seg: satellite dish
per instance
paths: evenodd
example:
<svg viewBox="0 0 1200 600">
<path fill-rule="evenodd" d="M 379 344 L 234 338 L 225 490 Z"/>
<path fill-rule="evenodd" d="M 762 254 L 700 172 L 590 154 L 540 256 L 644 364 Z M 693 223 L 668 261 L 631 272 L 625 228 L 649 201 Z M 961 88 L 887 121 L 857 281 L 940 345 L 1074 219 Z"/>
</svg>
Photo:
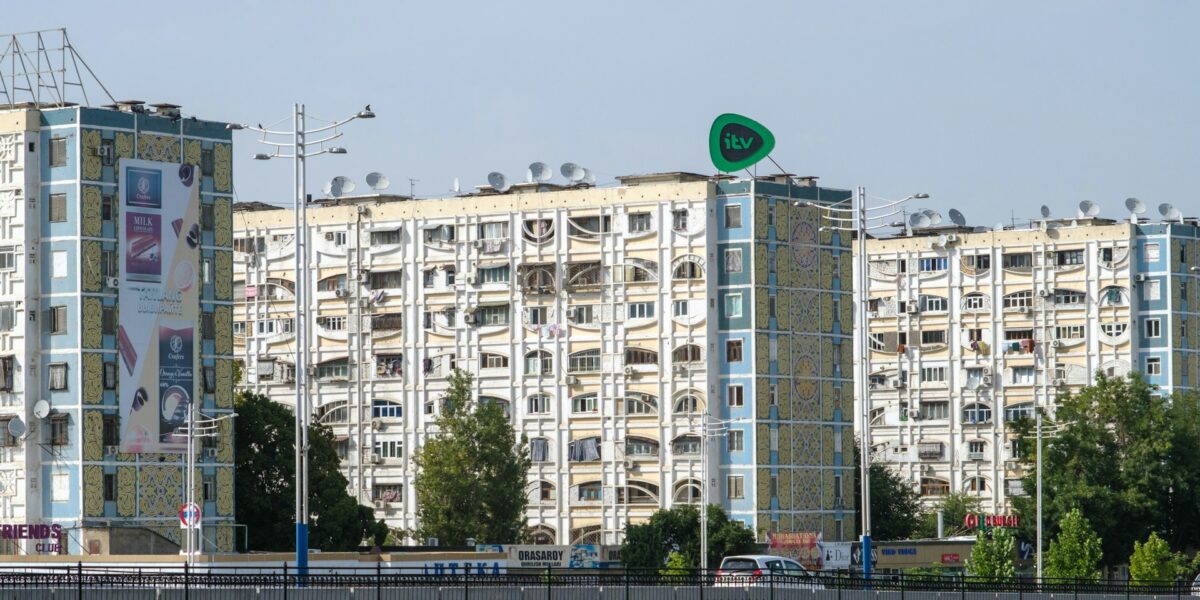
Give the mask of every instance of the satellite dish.
<svg viewBox="0 0 1200 600">
<path fill-rule="evenodd" d="M 390 181 L 386 175 L 378 172 L 371 172 L 366 175 L 366 181 L 369 187 L 370 187 L 375 191 L 380 191 L 389 187 Z"/>
<path fill-rule="evenodd" d="M 1084 200 L 1079 203 L 1079 212 L 1081 217 L 1093 217 L 1098 215 L 1100 211 L 1100 207 L 1092 201 Z"/>
<path fill-rule="evenodd" d="M 561 165 L 560 172 L 563 177 L 574 183 L 577 183 L 583 180 L 586 175 L 586 170 L 578 165 L 577 164 L 568 162 Z"/>
<path fill-rule="evenodd" d="M 553 175 L 552 170 L 549 165 L 543 162 L 535 162 L 529 165 L 529 173 L 531 181 L 540 183 L 545 182 L 551 179 Z"/>
<path fill-rule="evenodd" d="M 322 192 L 327 196 L 332 195 L 332 182 L 325 182 L 322 187 Z"/>
<path fill-rule="evenodd" d="M 958 210 L 953 208 L 949 210 L 949 216 L 951 220 L 955 225 L 960 226 L 965 226 L 966 224 L 965 216 Z"/>
<path fill-rule="evenodd" d="M 43 399 L 44 400 L 39 400 L 34 404 L 32 412 L 34 417 L 41 419 L 45 419 L 50 413 L 51 408 L 49 402 Z"/>
<path fill-rule="evenodd" d="M 928 215 L 930 219 L 931 225 L 935 226 L 940 224 L 943 220 L 941 213 L 931 210 Z"/>
<path fill-rule="evenodd" d="M 585 168 L 584 170 L 584 176 L 580 182 L 591 185 L 595 185 L 596 181 L 595 175 L 589 170 Z"/>
<path fill-rule="evenodd" d="M 909 221 L 910 227 L 914 229 L 928 227 L 930 224 L 930 220 L 928 216 L 921 212 L 910 214 Z"/>
<path fill-rule="evenodd" d="M 1180 210 L 1169 203 L 1164 203 L 1159 206 L 1159 211 L 1165 220 L 1172 221 L 1181 220 L 1182 214 Z"/>
<path fill-rule="evenodd" d="M 508 190 L 510 186 L 505 176 L 499 172 L 490 172 L 487 177 L 488 181 L 492 188 L 500 192 L 504 192 Z"/>
<path fill-rule="evenodd" d="M 330 183 L 330 194 L 336 198 L 353 192 L 357 185 L 350 178 L 343 176 L 335 176 Z"/>
<path fill-rule="evenodd" d="M 7 427 L 9 435 L 15 438 L 23 438 L 28 431 L 28 429 L 24 421 L 19 418 L 21 417 L 14 417 L 9 422 Z"/>
<path fill-rule="evenodd" d="M 1042 205 L 1040 211 L 1041 215 L 1043 219 L 1050 217 L 1051 213 L 1050 208 L 1046 205 Z"/>
<path fill-rule="evenodd" d="M 1132 213 L 1137 214 L 1141 214 L 1145 212 L 1146 208 L 1143 202 L 1136 198 L 1127 198 L 1125 202 L 1125 207 Z"/>
<path fill-rule="evenodd" d="M 947 243 L 947 236 L 944 234 L 940 234 L 938 237 L 938 245 L 944 247 Z"/>
</svg>

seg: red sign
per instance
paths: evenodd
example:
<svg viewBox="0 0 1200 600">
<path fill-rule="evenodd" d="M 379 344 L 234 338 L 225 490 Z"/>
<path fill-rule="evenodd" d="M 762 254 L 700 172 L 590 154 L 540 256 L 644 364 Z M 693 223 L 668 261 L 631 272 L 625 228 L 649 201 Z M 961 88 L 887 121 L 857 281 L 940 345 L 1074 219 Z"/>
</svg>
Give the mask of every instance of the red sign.
<svg viewBox="0 0 1200 600">
<path fill-rule="evenodd" d="M 809 570 L 821 570 L 823 556 L 820 546 L 822 541 L 820 533 L 808 532 L 775 532 L 768 534 L 770 548 L 773 553 L 796 560 Z"/>
<path fill-rule="evenodd" d="M 960 562 L 960 555 L 956 553 L 945 553 L 941 555 L 940 563 L 945 564 L 956 563 Z"/>
<path fill-rule="evenodd" d="M 194 528 L 201 518 L 201 511 L 199 506 L 195 503 L 185 503 L 180 507 L 179 514 L 181 528 L 188 529 Z"/>
<path fill-rule="evenodd" d="M 1014 528 L 1019 526 L 1019 517 L 1015 515 L 993 515 L 967 514 L 964 519 L 964 526 L 968 528 L 989 527 L 1012 527 Z"/>
</svg>

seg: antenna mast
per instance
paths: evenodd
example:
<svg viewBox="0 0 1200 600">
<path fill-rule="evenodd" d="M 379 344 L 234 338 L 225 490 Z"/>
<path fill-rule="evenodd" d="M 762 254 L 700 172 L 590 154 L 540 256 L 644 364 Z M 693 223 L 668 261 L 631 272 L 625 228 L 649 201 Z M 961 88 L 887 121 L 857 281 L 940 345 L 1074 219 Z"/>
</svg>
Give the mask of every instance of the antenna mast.
<svg viewBox="0 0 1200 600">
<path fill-rule="evenodd" d="M 72 45 L 65 28 L 0 35 L 0 43 L 4 48 L 0 56 L 0 105 L 13 106 L 28 104 L 38 107 L 62 107 L 74 104 L 91 105 L 86 78 L 95 84 L 111 104 L 115 99 Z"/>
</svg>

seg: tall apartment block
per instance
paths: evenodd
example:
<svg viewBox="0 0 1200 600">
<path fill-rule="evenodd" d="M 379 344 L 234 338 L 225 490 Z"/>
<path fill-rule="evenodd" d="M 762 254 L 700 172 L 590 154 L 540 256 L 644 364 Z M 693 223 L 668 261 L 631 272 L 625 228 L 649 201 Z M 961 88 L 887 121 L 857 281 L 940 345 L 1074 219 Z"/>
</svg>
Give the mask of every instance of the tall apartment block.
<svg viewBox="0 0 1200 600">
<path fill-rule="evenodd" d="M 231 140 L 223 124 L 180 116 L 178 107 L 128 102 L 114 108 L 10 106 L 0 110 L 0 517 L 6 524 L 55 525 L 63 531 L 61 539 L 4 540 L 0 553 L 59 553 L 82 554 L 177 552 L 180 538 L 179 511 L 184 496 L 182 452 L 127 453 L 118 396 L 139 391 L 120 387 L 125 368 L 159 350 L 120 342 L 121 330 L 138 310 L 136 301 L 118 305 L 129 263 L 119 252 L 134 214 L 160 219 L 163 207 L 128 210 L 118 192 L 123 165 L 132 159 L 147 161 L 146 199 L 157 198 L 152 178 L 189 176 L 188 187 L 198 186 L 200 226 L 184 245 L 189 262 L 174 273 L 193 276 L 183 285 L 197 291 L 193 305 L 181 307 L 201 316 L 194 361 L 179 363 L 179 373 L 194 374 L 194 388 L 166 394 L 151 385 L 141 397 L 145 414 L 174 401 L 173 410 L 186 409 L 179 399 L 200 397 L 204 414 L 215 415 L 232 411 L 232 207 Z M 206 439 L 196 480 L 203 507 L 207 551 L 233 551 L 234 534 L 232 422 L 224 421 L 218 437 Z M 133 248 L 142 262 L 157 263 L 165 244 L 181 234 L 165 221 Z M 170 337 L 163 352 L 186 356 L 189 351 Z M 143 297 L 153 303 L 171 299 L 160 295 Z"/>
<path fill-rule="evenodd" d="M 821 531 L 828 541 L 853 536 L 853 477 L 850 411 L 850 240 L 819 230 L 817 209 L 795 204 L 841 202 L 850 192 L 817 187 L 814 180 L 783 176 L 746 180 L 666 173 L 623 177 L 615 188 L 522 183 L 503 193 L 485 186 L 473 194 L 447 199 L 366 196 L 317 201 L 308 209 L 314 305 L 303 317 L 312 335 L 309 349 L 295 346 L 293 212 L 258 203 L 235 206 L 235 350 L 245 365 L 243 387 L 290 404 L 295 394 L 294 356 L 307 351 L 314 376 L 311 392 L 317 419 L 335 429 L 351 493 L 395 527 L 416 526 L 413 454 L 433 429 L 452 368 L 473 374 L 477 398 L 506 407 L 516 431 L 529 438 L 533 465 L 528 475 L 528 524 L 538 543 L 616 543 L 627 524 L 648 518 L 655 510 L 708 498 L 765 539 L 771 531 Z"/>
<path fill-rule="evenodd" d="M 1137 224 L 1097 218 L 1036 221 L 1025 228 L 986 229 L 954 226 L 919 229 L 910 235 L 868 240 L 868 394 L 872 461 L 888 463 L 930 502 L 952 491 L 976 495 L 989 513 L 1009 510 L 1009 496 L 1024 494 L 1019 458 L 1028 450 L 1014 440 L 1013 421 L 1043 407 L 1052 414 L 1057 395 L 1091 384 L 1098 372 L 1117 377 L 1139 370 L 1164 393 L 1194 385 L 1200 365 L 1194 350 L 1198 324 L 1187 301 L 1199 293 L 1194 265 L 1200 257 L 1195 222 Z"/>
</svg>

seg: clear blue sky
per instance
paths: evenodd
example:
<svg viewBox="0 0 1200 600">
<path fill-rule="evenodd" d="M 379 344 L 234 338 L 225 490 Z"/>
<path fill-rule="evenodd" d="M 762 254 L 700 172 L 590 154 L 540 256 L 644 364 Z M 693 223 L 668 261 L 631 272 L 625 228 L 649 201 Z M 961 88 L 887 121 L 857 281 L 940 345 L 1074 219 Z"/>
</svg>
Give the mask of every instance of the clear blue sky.
<svg viewBox="0 0 1200 600">
<path fill-rule="evenodd" d="M 1184 1 L 884 2 L 428 2 L 56 2 L 53 11 L 34 1 L 6 6 L 3 30 L 67 27 L 75 44 L 116 97 L 182 103 L 185 112 L 212 119 L 267 123 L 287 117 L 293 102 L 306 102 L 311 114 L 333 118 L 371 102 L 380 118 L 350 125 L 344 142 L 351 154 L 312 162 L 309 191 L 319 194 L 322 181 L 341 173 L 361 181 L 367 171 L 384 171 L 401 194 L 415 177 L 417 195 L 443 195 L 457 176 L 465 189 L 483 183 L 492 169 L 522 179 L 527 163 L 575 161 L 596 171 L 602 183 L 619 174 L 671 170 L 713 172 L 705 147 L 708 124 L 720 112 L 738 112 L 754 117 L 776 132 L 775 158 L 786 168 L 834 187 L 866 186 L 873 195 L 896 198 L 914 192 L 930 192 L 932 209 L 959 208 L 976 225 L 1033 217 L 1042 203 L 1067 216 L 1083 198 L 1100 203 L 1106 216 L 1122 217 L 1124 198 L 1137 195 L 1152 206 L 1172 201 L 1189 214 L 1200 214 L 1200 35 L 1200 3 Z M 235 178 L 239 200 L 288 201 L 290 166 L 249 160 L 256 147 L 249 133 L 239 134 Z"/>
</svg>

